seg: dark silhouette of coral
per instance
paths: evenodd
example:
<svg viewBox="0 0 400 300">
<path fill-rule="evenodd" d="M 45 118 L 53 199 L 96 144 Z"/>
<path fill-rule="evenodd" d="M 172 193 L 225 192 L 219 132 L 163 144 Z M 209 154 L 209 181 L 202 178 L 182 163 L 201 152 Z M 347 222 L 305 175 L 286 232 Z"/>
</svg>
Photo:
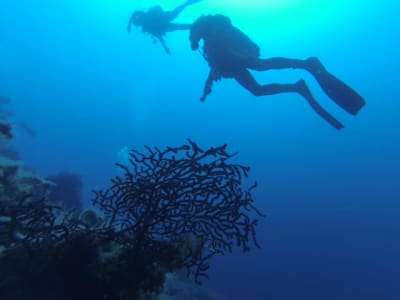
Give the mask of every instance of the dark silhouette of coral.
<svg viewBox="0 0 400 300">
<path fill-rule="evenodd" d="M 134 150 L 130 154 L 130 168 L 117 164 L 124 172 L 124 178 L 115 177 L 110 188 L 105 191 L 97 191 L 94 204 L 100 206 L 105 214 L 107 225 L 116 229 L 119 235 L 131 243 L 149 245 L 162 239 L 180 245 L 183 253 L 183 263 L 188 270 L 188 276 L 193 275 L 196 281 L 202 276 L 206 276 L 206 271 L 209 267 L 208 262 L 214 255 L 231 252 L 233 244 L 240 247 L 246 252 L 250 250 L 249 244 L 252 240 L 258 248 L 255 236 L 256 219 L 252 219 L 247 213 L 252 211 L 261 215 L 253 205 L 251 192 L 256 186 L 256 182 L 247 190 L 242 190 L 242 178 L 247 177 L 249 168 L 226 162 L 233 156 L 226 152 L 226 145 L 206 150 L 200 149 L 197 144 L 189 140 L 189 144 L 174 148 L 169 147 L 163 151 L 146 147 L 148 154 L 143 154 Z"/>
<path fill-rule="evenodd" d="M 124 172 L 124 176 L 111 179 L 111 188 L 95 191 L 94 208 L 102 212 L 102 218 L 94 216 L 94 211 L 78 215 L 41 198 L 28 194 L 13 201 L 0 201 L 0 245 L 6 248 L 0 253 L 0 299 L 8 300 L 49 299 L 70 300 L 74 299 L 96 300 L 100 299 L 123 300 L 139 299 L 141 295 L 159 294 L 163 287 L 167 273 L 186 268 L 188 276 L 199 283 L 201 277 L 207 276 L 210 261 L 215 255 L 230 252 L 235 245 L 245 251 L 249 251 L 251 242 L 258 247 L 255 230 L 258 221 L 251 214 L 263 216 L 253 205 L 252 191 L 256 186 L 256 182 L 247 189 L 242 189 L 242 180 L 247 177 L 249 168 L 227 162 L 233 155 L 226 153 L 226 145 L 203 150 L 190 140 L 188 144 L 173 148 L 169 147 L 162 151 L 148 147 L 146 155 L 133 149 L 129 166 L 117 164 Z"/>
</svg>

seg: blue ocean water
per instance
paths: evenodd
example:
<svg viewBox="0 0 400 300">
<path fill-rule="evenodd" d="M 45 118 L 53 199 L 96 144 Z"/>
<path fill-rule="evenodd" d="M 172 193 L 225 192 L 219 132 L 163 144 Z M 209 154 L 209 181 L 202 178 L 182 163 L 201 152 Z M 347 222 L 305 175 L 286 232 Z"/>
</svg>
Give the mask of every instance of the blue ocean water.
<svg viewBox="0 0 400 300">
<path fill-rule="evenodd" d="M 260 182 L 254 196 L 258 208 L 267 214 L 258 227 L 258 240 L 262 247 L 248 254 L 234 253 L 215 260 L 205 285 L 233 299 L 386 299 L 400 299 L 400 164 L 399 77 L 398 4 L 390 0 L 346 3 L 338 0 L 336 9 L 330 12 L 322 11 L 311 1 L 286 1 L 272 19 L 267 3 L 206 0 L 187 9 L 177 21 L 190 22 L 202 14 L 219 12 L 231 17 L 233 24 L 241 28 L 260 45 L 263 57 L 280 56 L 302 58 L 317 55 L 329 70 L 357 90 L 368 103 L 356 117 L 348 115 L 327 98 L 312 77 L 303 71 L 294 70 L 254 73 L 260 82 L 293 82 L 302 77 L 308 82 L 316 99 L 346 125 L 345 129 L 336 131 L 318 117 L 298 95 L 290 94 L 256 98 L 229 79 L 216 83 L 213 92 L 203 104 L 199 100 L 209 68 L 199 53 L 191 51 L 187 32 L 174 32 L 165 37 L 173 54 L 166 55 L 161 46 L 139 31 L 126 32 L 126 24 L 132 11 L 155 5 L 155 1 L 53 1 L 3 0 L 0 5 L 0 94 L 12 99 L 10 106 L 16 120 L 26 123 L 38 133 L 34 139 L 16 131 L 15 146 L 28 166 L 46 176 L 64 170 L 81 174 L 85 185 L 84 199 L 89 205 L 92 189 L 107 186 L 110 177 L 116 173 L 114 163 L 119 159 L 118 152 L 125 147 L 139 149 L 146 145 L 162 147 L 180 145 L 189 137 L 205 148 L 228 143 L 231 152 L 240 152 L 234 160 L 251 167 L 251 178 Z M 159 1 L 161 6 L 171 10 L 180 1 Z M 296 11 L 300 6 L 304 12 L 303 17 Z M 297 18 L 289 23 L 291 14 Z"/>
</svg>

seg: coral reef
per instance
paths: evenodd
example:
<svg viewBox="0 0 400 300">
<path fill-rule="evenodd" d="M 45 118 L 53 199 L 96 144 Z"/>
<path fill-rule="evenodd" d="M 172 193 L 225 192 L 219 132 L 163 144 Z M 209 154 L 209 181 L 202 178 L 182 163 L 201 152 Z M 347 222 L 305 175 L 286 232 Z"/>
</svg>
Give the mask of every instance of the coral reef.
<svg viewBox="0 0 400 300">
<path fill-rule="evenodd" d="M 44 197 L 52 183 L 36 174 L 24 167 L 23 162 L 11 159 L 0 155 L 0 202 L 10 203 L 16 199 L 20 199 L 28 195 L 33 195 L 39 197 Z"/>
<path fill-rule="evenodd" d="M 13 248 L 22 240 L 31 242 L 35 239 L 40 238 L 41 227 L 38 225 L 53 215 L 53 212 L 43 218 L 41 216 L 46 214 L 48 210 L 39 199 L 44 199 L 52 183 L 26 169 L 21 161 L 13 160 L 0 156 L 0 250 Z M 36 226 L 39 226 L 40 231 Z"/>
<path fill-rule="evenodd" d="M 189 144 L 174 148 L 169 147 L 163 151 L 147 147 L 148 155 L 133 150 L 130 154 L 131 169 L 123 165 L 118 165 L 125 173 L 123 178 L 117 176 L 112 181 L 112 186 L 105 191 L 97 191 L 94 203 L 102 208 L 108 226 L 116 228 L 126 241 L 137 245 L 151 245 L 162 240 L 179 245 L 183 262 L 188 271 L 188 276 L 193 276 L 197 282 L 201 276 L 206 276 L 206 271 L 209 267 L 208 262 L 214 255 L 231 252 L 233 244 L 247 252 L 251 241 L 258 247 L 255 235 L 256 219 L 251 219 L 247 213 L 252 211 L 261 215 L 253 205 L 251 192 L 256 186 L 256 182 L 247 190 L 242 190 L 242 178 L 247 177 L 249 169 L 245 167 L 226 162 L 233 156 L 226 152 L 226 145 L 206 150 L 200 149 L 197 144 L 189 140 Z"/>
<path fill-rule="evenodd" d="M 174 273 L 167 273 L 166 276 L 166 280 L 161 294 L 157 295 L 157 300 L 185 300 L 189 299 L 206 300 L 227 300 L 227 297 L 217 293 L 214 291 L 184 279 Z"/>
<path fill-rule="evenodd" d="M 249 252 L 251 243 L 258 247 L 255 230 L 257 223 L 255 216 L 263 216 L 253 205 L 251 193 L 257 183 L 244 190 L 242 181 L 248 176 L 249 168 L 227 162 L 233 155 L 226 153 L 226 145 L 203 150 L 190 140 L 186 144 L 176 148 L 168 147 L 164 151 L 146 146 L 147 152 L 130 151 L 130 165 L 117 164 L 124 172 L 123 176 L 112 178 L 110 188 L 95 191 L 92 210 L 84 212 L 79 216 L 48 201 L 41 187 L 48 182 L 36 177 L 33 189 L 26 188 L 26 184 L 16 180 L 19 169 L 5 168 L 2 176 L 7 179 L 3 187 L 7 194 L 20 195 L 16 197 L 1 197 L 0 202 L 0 243 L 4 248 L 0 256 L 0 298 L 5 300 L 52 299 L 68 300 L 77 299 L 93 300 L 104 299 L 119 300 L 156 299 L 157 295 L 163 295 L 161 299 L 174 299 L 186 295 L 181 288 L 168 286 L 167 274 L 186 268 L 188 278 L 199 284 L 201 277 L 206 277 L 210 262 L 215 255 L 229 253 L 235 246 Z M 214 299 L 206 296 L 195 296 L 201 299 Z M 15 189 L 10 187 L 20 184 L 21 188 Z"/>
</svg>

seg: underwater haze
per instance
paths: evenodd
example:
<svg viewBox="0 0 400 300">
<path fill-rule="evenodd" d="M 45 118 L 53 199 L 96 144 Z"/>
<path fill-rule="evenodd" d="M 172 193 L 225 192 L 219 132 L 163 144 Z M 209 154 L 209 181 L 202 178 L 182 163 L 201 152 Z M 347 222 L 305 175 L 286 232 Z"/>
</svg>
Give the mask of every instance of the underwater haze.
<svg viewBox="0 0 400 300">
<path fill-rule="evenodd" d="M 158 43 L 134 27 L 129 35 L 125 28 L 133 10 L 146 9 L 157 4 L 170 11 L 182 1 L 74 0 L 2 0 L 0 6 L 0 95 L 13 99 L 9 105 L 16 119 L 28 124 L 38 133 L 34 139 L 16 131 L 15 147 L 28 166 L 45 176 L 64 171 L 82 174 L 85 204 L 89 205 L 93 197 L 92 190 L 105 187 L 117 171 L 115 166 L 125 148 L 143 150 L 144 145 L 161 147 L 182 145 L 189 138 L 205 148 L 228 143 L 228 152 L 238 152 L 234 161 L 251 167 L 250 178 L 260 183 L 254 194 L 255 205 L 266 215 L 257 228 L 257 238 L 262 249 L 254 248 L 247 254 L 235 253 L 212 260 L 209 277 L 203 284 L 231 299 L 309 300 L 400 299 L 400 86 L 399 3 L 393 0 L 349 1 L 299 0 L 204 0 L 185 9 L 176 22 L 192 22 L 203 14 L 222 13 L 261 47 L 261 57 L 319 58 L 327 69 L 360 93 L 367 103 L 357 116 L 348 115 L 325 95 L 313 77 L 301 70 L 252 72 L 260 83 L 292 83 L 304 77 L 318 102 L 346 126 L 339 132 L 313 112 L 304 99 L 295 93 L 255 97 L 230 78 L 214 83 L 213 91 L 204 103 L 199 101 L 208 73 L 208 66 L 199 52 L 190 50 L 189 31 L 170 32 L 165 38 L 172 52 L 169 56 Z"/>
</svg>

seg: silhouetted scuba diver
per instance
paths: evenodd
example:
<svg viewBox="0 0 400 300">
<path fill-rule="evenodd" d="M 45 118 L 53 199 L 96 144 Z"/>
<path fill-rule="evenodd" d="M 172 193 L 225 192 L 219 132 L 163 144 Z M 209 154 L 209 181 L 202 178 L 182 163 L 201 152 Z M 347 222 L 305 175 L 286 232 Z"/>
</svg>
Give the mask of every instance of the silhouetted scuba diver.
<svg viewBox="0 0 400 300">
<path fill-rule="evenodd" d="M 212 82 L 225 78 L 233 78 L 242 86 L 256 96 L 260 96 L 294 92 L 303 96 L 317 113 L 334 127 L 341 130 L 344 126 L 316 102 L 304 80 L 302 79 L 293 84 L 272 84 L 260 85 L 251 74 L 248 69 L 263 71 L 274 69 L 280 69 L 293 68 L 306 70 L 313 75 L 327 95 L 342 108 L 352 115 L 356 115 L 365 104 L 364 99 L 352 89 L 340 80 L 328 72 L 316 57 L 312 57 L 305 60 L 298 59 L 278 58 L 260 59 L 260 48 L 243 33 L 232 25 L 229 18 L 220 14 L 202 16 L 195 21 L 190 30 L 191 49 L 196 51 L 199 47 L 199 41 L 203 38 L 203 56 L 207 61 L 210 67 L 210 71 L 204 88 L 204 92 L 200 100 L 204 101 L 207 95 L 211 93 Z"/>
<path fill-rule="evenodd" d="M 133 24 L 138 27 L 141 27 L 143 33 L 147 33 L 153 36 L 154 41 L 159 40 L 167 54 L 171 53 L 169 49 L 164 40 L 163 36 L 168 32 L 179 30 L 189 30 L 192 24 L 181 24 L 171 23 L 187 6 L 189 6 L 202 0 L 187 0 L 185 3 L 177 7 L 172 11 L 165 11 L 159 6 L 155 6 L 146 11 L 134 11 L 129 20 L 127 27 L 127 31 L 130 32 L 131 30 L 131 25 Z"/>
</svg>

